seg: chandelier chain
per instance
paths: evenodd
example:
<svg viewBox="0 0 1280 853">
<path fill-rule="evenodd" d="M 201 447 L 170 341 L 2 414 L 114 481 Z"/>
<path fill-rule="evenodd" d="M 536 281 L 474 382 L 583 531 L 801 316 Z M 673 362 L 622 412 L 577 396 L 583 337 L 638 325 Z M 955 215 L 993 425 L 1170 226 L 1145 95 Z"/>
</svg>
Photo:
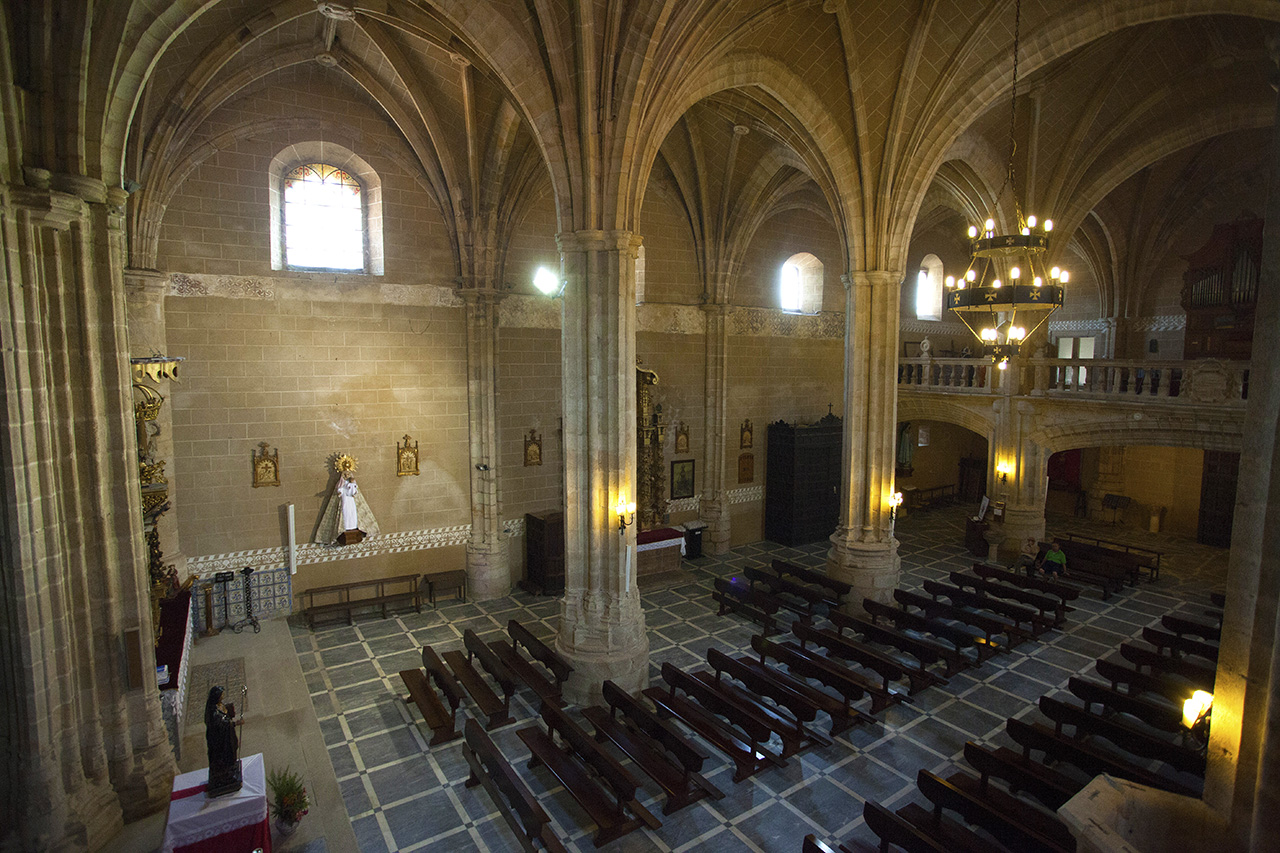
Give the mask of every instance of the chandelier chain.
<svg viewBox="0 0 1280 853">
<path fill-rule="evenodd" d="M 1019 223 L 1023 220 L 1015 177 L 1016 133 L 1016 113 L 1018 89 L 1018 79 L 1020 44 L 1020 22 L 1021 0 L 1015 0 L 1015 15 L 1010 117 L 1009 150 L 1006 175 L 1004 185 L 995 197 L 999 199 L 1006 187 L 1012 191 L 1016 219 Z"/>
</svg>

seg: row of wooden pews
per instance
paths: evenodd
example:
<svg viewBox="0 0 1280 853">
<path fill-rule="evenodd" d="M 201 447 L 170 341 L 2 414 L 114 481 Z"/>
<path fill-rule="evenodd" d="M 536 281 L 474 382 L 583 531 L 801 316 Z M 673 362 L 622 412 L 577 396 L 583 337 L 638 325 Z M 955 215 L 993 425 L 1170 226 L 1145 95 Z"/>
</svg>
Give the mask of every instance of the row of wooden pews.
<svg viewBox="0 0 1280 853">
<path fill-rule="evenodd" d="M 873 802 L 866 803 L 864 816 L 868 826 L 882 839 L 882 851 L 892 846 L 915 852 L 994 850 L 992 839 L 1010 850 L 1074 851 L 1075 841 L 1054 813 L 1101 772 L 1182 795 L 1200 796 L 1206 765 L 1204 746 L 1183 728 L 1181 704 L 1196 689 L 1212 691 L 1217 652 L 1208 639 L 1221 626 L 1168 613 L 1142 633 L 1147 645 L 1127 641 L 1118 648 L 1119 659 L 1099 659 L 1095 668 L 1103 681 L 1072 676 L 1067 695 L 1040 697 L 1037 716 L 1007 719 L 1004 731 L 1016 748 L 967 743 L 963 755 L 974 773 L 962 770 L 943 778 L 922 769 L 917 788 L 930 807 L 910 804 L 893 812 Z M 822 851 L 816 838 L 805 850 Z"/>
</svg>

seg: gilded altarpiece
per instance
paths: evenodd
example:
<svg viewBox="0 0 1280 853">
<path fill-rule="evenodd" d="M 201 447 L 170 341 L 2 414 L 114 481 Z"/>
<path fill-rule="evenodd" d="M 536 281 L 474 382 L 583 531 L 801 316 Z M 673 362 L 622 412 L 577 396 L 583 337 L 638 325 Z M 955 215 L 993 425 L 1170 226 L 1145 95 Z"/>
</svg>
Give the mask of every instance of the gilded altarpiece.
<svg viewBox="0 0 1280 853">
<path fill-rule="evenodd" d="M 666 493 L 666 462 L 663 447 L 666 429 L 661 403 L 655 403 L 654 392 L 659 380 L 655 371 L 637 367 L 636 373 L 637 409 L 637 502 L 640 530 L 649 530 L 664 525 L 668 516 Z"/>
</svg>

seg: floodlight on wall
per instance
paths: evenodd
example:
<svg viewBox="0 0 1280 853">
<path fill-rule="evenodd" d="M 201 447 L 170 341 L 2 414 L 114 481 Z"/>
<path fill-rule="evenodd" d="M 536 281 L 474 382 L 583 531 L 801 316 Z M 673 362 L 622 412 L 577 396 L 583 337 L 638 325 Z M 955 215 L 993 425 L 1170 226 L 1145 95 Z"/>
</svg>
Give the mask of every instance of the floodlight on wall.
<svg viewBox="0 0 1280 853">
<path fill-rule="evenodd" d="M 557 297 L 563 292 L 566 282 L 548 268 L 540 265 L 535 272 L 533 280 L 534 287 L 546 296 Z"/>
<path fill-rule="evenodd" d="M 1063 286 L 1069 281 L 1069 273 L 1056 266 L 1046 270 L 1043 257 L 1049 250 L 1052 219 L 1039 220 L 1035 215 L 1024 216 L 1019 203 L 1014 171 L 1014 164 L 1020 18 L 1020 0 L 1015 5 L 1015 14 L 1009 155 L 1005 183 L 994 198 L 999 199 L 1007 187 L 1012 195 L 1016 222 L 1016 233 L 997 233 L 995 220 L 988 217 L 981 226 L 971 225 L 968 230 L 971 256 L 969 267 L 961 277 L 945 277 L 946 304 L 976 337 L 986 354 L 1003 370 L 1022 345 L 1063 303 Z"/>
</svg>

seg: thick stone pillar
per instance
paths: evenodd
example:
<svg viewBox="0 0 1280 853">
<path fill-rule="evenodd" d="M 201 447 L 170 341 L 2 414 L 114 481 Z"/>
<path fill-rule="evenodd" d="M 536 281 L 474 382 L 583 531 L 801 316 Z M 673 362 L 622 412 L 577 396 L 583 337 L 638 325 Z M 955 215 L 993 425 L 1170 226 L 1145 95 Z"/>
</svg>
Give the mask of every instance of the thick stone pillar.
<svg viewBox="0 0 1280 853">
<path fill-rule="evenodd" d="M 988 493 L 1006 502 L 1003 526 L 1006 537 L 1003 549 L 1017 553 L 1024 539 L 1033 537 L 1039 540 L 1045 536 L 1046 476 L 1046 455 L 1030 438 L 1035 412 L 1035 404 L 1005 396 L 996 402 L 997 426 L 991 448 Z M 1002 463 L 1010 469 L 1006 477 L 995 470 Z"/>
<path fill-rule="evenodd" d="M 705 380 L 705 430 L 706 440 L 703 497 L 700 504 L 700 519 L 709 526 L 704 531 L 704 551 L 712 555 L 724 553 L 730 549 L 731 521 L 728 497 L 727 448 L 726 431 L 728 343 L 727 324 L 730 306 L 719 303 L 709 303 L 702 306 L 705 322 L 706 369 Z"/>
<path fill-rule="evenodd" d="M 641 240 L 629 232 L 591 230 L 558 234 L 565 282 L 562 331 L 566 506 L 565 510 L 566 584 L 557 648 L 576 668 L 565 688 L 567 700 L 580 704 L 598 700 L 603 680 L 609 679 L 632 692 L 648 684 L 648 643 L 636 580 L 635 523 L 620 531 L 616 505 L 636 500 L 635 295 L 635 261 Z"/>
<path fill-rule="evenodd" d="M 0 185 L 0 238 L 5 256 L 0 322 L 5 431 L 0 443 L 0 540 L 4 549 L 5 582 L 0 585 L 0 710 L 0 797 L 7 815 L 0 834 L 2 849 L 97 849 L 126 821 L 163 807 L 175 767 L 161 713 L 154 666 L 142 666 L 139 689 L 129 687 L 126 662 L 135 642 L 146 662 L 152 635 L 131 389 L 123 279 L 125 194 L 94 180 L 27 169 L 28 186 Z"/>
<path fill-rule="evenodd" d="M 503 531 L 501 498 L 497 465 L 499 456 L 496 394 L 498 307 L 503 294 L 494 290 L 463 289 L 462 296 L 466 306 L 467 329 L 469 432 L 471 467 L 471 534 L 467 544 L 467 572 L 468 594 L 479 601 L 508 596 L 512 585 L 508 538 Z"/>
<path fill-rule="evenodd" d="M 851 601 L 856 609 L 865 596 L 888 603 L 900 579 L 900 561 L 890 519 L 891 501 L 894 489 L 897 384 L 896 380 L 901 272 L 856 272 L 846 276 L 846 323 L 843 445 L 843 483 L 840 518 L 827 559 L 828 574 L 854 585 Z"/>
</svg>

